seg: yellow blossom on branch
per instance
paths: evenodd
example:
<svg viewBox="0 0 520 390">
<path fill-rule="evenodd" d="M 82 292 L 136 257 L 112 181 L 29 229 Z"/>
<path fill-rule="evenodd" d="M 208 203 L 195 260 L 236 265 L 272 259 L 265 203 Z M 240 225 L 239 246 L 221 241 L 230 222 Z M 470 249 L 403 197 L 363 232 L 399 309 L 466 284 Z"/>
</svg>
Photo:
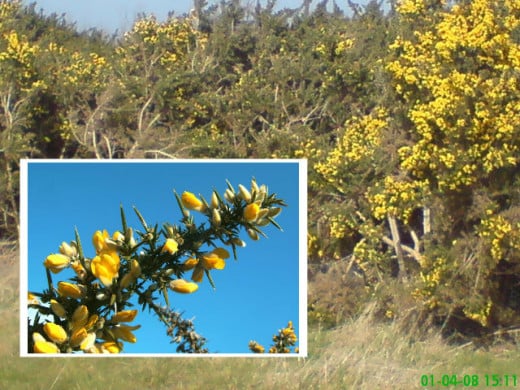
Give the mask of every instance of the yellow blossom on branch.
<svg viewBox="0 0 520 390">
<path fill-rule="evenodd" d="M 59 282 L 58 285 L 58 292 L 61 296 L 79 299 L 83 298 L 85 295 L 85 288 L 82 286 L 66 282 Z"/>
<path fill-rule="evenodd" d="M 180 293 L 191 293 L 195 292 L 198 288 L 198 286 L 196 283 L 188 282 L 183 279 L 177 279 L 170 282 L 170 288 L 174 291 Z"/>
<path fill-rule="evenodd" d="M 43 328 L 47 336 L 54 342 L 60 344 L 64 343 L 67 339 L 67 334 L 65 330 L 59 325 L 50 322 L 45 324 Z"/>
<path fill-rule="evenodd" d="M 260 210 L 260 206 L 255 203 L 251 203 L 244 208 L 244 217 L 248 222 L 252 222 L 256 220 L 258 216 Z"/>
<path fill-rule="evenodd" d="M 44 262 L 45 267 L 55 274 L 60 272 L 64 269 L 68 267 L 70 263 L 70 259 L 69 257 L 62 254 L 52 254 L 48 256 Z"/>
<path fill-rule="evenodd" d="M 112 321 L 115 322 L 132 322 L 135 318 L 137 314 L 138 310 L 124 310 L 126 311 L 121 311 L 117 313 L 112 317 Z"/>
<path fill-rule="evenodd" d="M 181 199 L 184 206 L 188 209 L 198 211 L 204 211 L 205 207 L 202 201 L 196 197 L 193 193 L 185 191 L 182 195 Z"/>
<path fill-rule="evenodd" d="M 123 325 L 120 325 L 112 327 L 110 329 L 114 336 L 128 342 L 135 343 L 137 340 L 136 336 L 133 333 L 133 331 L 138 329 L 142 326 L 138 325 L 134 326 Z"/>
<path fill-rule="evenodd" d="M 92 272 L 104 285 L 108 287 L 112 285 L 114 279 L 118 274 L 119 269 L 120 265 L 120 261 L 119 257 L 116 252 L 110 252 L 108 253 L 103 253 L 97 256 L 92 260 L 91 264 L 91 268 Z"/>
<path fill-rule="evenodd" d="M 168 238 L 165 243 L 162 249 L 162 252 L 167 252 L 171 254 L 175 254 L 177 252 L 178 248 L 178 244 L 174 239 L 170 238 Z"/>
<path fill-rule="evenodd" d="M 60 352 L 59 347 L 55 344 L 46 340 L 42 335 L 36 332 L 32 334 L 32 336 L 34 344 L 33 348 L 33 352 L 38 353 L 58 353 Z"/>
</svg>

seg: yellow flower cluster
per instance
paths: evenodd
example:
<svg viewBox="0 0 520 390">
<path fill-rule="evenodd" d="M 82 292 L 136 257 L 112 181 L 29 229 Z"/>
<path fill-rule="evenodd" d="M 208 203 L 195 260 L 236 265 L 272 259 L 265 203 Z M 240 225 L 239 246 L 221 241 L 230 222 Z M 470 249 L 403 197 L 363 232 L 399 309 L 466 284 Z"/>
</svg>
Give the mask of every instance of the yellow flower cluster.
<svg viewBox="0 0 520 390">
<path fill-rule="evenodd" d="M 70 63 L 62 68 L 58 76 L 63 78 L 64 85 L 74 87 L 83 84 L 88 84 L 90 88 L 94 88 L 95 91 L 106 87 L 111 70 L 111 66 L 105 58 L 96 53 L 91 53 L 87 56 L 77 50 L 68 56 L 70 56 Z"/>
<path fill-rule="evenodd" d="M 14 30 L 4 34 L 0 39 L 0 50 L 5 50 L 0 52 L 0 64 L 14 64 L 17 70 L 16 77 L 24 84 L 30 81 L 33 76 L 35 71 L 33 66 L 33 62 L 39 51 L 39 47 L 36 45 L 32 45 L 25 36 L 21 36 Z"/>
<path fill-rule="evenodd" d="M 381 108 L 377 108 L 368 115 L 360 118 L 355 117 L 348 121 L 345 126 L 346 128 L 344 133 L 338 141 L 336 146 L 328 155 L 325 161 L 314 164 L 314 169 L 327 181 L 335 186 L 343 192 L 342 188 L 349 184 L 343 182 L 344 173 L 350 169 L 352 165 L 362 159 L 372 159 L 376 148 L 380 145 L 382 132 L 387 127 L 387 111 Z"/>
<path fill-rule="evenodd" d="M 341 214 L 336 214 L 329 217 L 328 219 L 330 230 L 330 236 L 337 239 L 341 239 L 352 234 L 354 230 L 353 222 L 345 215 Z"/>
<path fill-rule="evenodd" d="M 123 346 L 119 340 L 135 343 L 136 338 L 132 331 L 137 329 L 141 326 L 122 325 L 121 322 L 130 322 L 134 320 L 137 314 L 137 310 L 126 310 L 115 313 L 110 320 L 102 319 L 96 314 L 90 314 L 86 305 L 80 305 L 72 312 L 68 312 L 62 304 L 55 300 L 51 300 L 50 307 L 55 316 L 61 319 L 63 326 L 53 322 L 48 322 L 43 325 L 43 331 L 46 337 L 36 331 L 32 335 L 34 345 L 33 352 L 38 353 L 58 353 L 63 352 L 70 353 L 78 349 L 86 353 L 120 353 Z"/>
<path fill-rule="evenodd" d="M 116 230 L 112 236 L 105 230 L 95 232 L 92 239 L 96 254 L 92 259 L 85 257 L 79 234 L 76 230 L 76 241 L 61 244 L 59 252 L 48 255 L 44 261 L 49 288 L 40 294 L 28 294 L 28 305 L 46 316 L 37 315 L 29 320 L 30 333 L 32 337 L 31 352 L 40 353 L 117 353 L 122 350 L 123 342 L 135 343 L 137 339 L 133 332 L 141 327 L 122 324 L 134 320 L 138 310 L 124 310 L 133 294 L 139 295 L 139 303 L 152 309 L 167 326 L 175 343 L 179 343 L 178 351 L 208 352 L 202 346 L 205 340 L 192 331 L 192 323 L 181 319 L 178 313 L 169 308 L 168 287 L 176 293 L 190 294 L 197 291 L 205 273 L 214 288 L 210 270 L 224 270 L 230 254 L 225 248 L 215 246 L 216 239 L 231 247 L 236 259 L 236 247 L 246 245 L 238 236 L 239 227 L 245 227 L 252 239 L 258 239 L 257 233 L 265 234 L 259 228 L 270 223 L 282 230 L 274 220 L 286 203 L 274 194 L 269 195 L 266 185 L 259 186 L 253 178 L 250 190 L 241 184 L 236 192 L 228 181 L 228 188 L 222 197 L 214 190 L 209 203 L 202 197 L 187 191 L 180 196 L 174 191 L 183 219 L 184 228 L 166 223 L 159 233 L 156 225 L 152 229 L 138 210 L 134 209 L 145 231 L 139 232 L 140 242 L 134 241 L 132 228 L 127 227 L 125 213 L 121 208 L 121 216 L 124 234 Z M 68 281 L 59 281 L 56 289 L 51 274 L 61 273 L 65 268 L 70 268 L 77 274 Z M 204 223 L 196 228 L 194 217 L 190 215 L 190 209 L 206 214 L 211 223 L 207 229 Z M 166 306 L 156 305 L 152 294 L 157 291 L 162 291 Z M 183 279 L 183 271 L 193 270 L 190 282 Z M 204 244 L 214 248 L 205 253 L 200 249 Z M 142 290 L 144 282 L 138 282 L 138 278 L 152 282 Z M 183 262 L 179 260 L 184 256 L 190 257 Z M 182 340 L 188 342 L 189 346 L 182 344 Z M 165 239 L 161 245 L 161 235 Z"/>
<path fill-rule="evenodd" d="M 488 299 L 487 302 L 479 307 L 473 308 L 465 307 L 462 312 L 469 318 L 479 322 L 483 326 L 485 327 L 489 325 L 488 322 L 489 316 L 491 312 L 492 305 L 492 301 Z"/>
<path fill-rule="evenodd" d="M 207 36 L 194 28 L 188 19 L 171 18 L 163 23 L 159 23 L 154 16 L 141 19 L 134 24 L 132 30 L 125 34 L 125 39 L 128 45 L 126 49 L 127 53 L 139 53 L 141 48 L 145 48 L 146 52 L 154 57 L 153 61 L 156 61 L 168 71 L 172 71 L 187 59 L 189 54 L 196 48 L 203 48 L 207 40 Z"/>
<path fill-rule="evenodd" d="M 485 239 L 489 246 L 492 259 L 497 262 L 503 259 L 504 255 L 507 250 L 513 250 L 520 254 L 520 223 L 513 224 L 500 215 L 493 215 L 492 212 L 488 212 L 489 216 L 481 221 L 481 224 L 479 228 L 479 236 Z"/>
<path fill-rule="evenodd" d="M 429 192 L 429 184 L 428 180 L 418 181 L 404 181 L 388 176 L 383 181 L 381 188 L 377 187 L 369 191 L 368 199 L 371 206 L 372 215 L 377 219 L 384 219 L 389 215 L 397 217 L 406 223 L 414 210 L 422 206 L 425 199 Z"/>
<path fill-rule="evenodd" d="M 229 252 L 223 248 L 216 248 L 210 252 L 205 253 L 201 255 L 200 259 L 194 258 L 190 258 L 184 262 L 184 270 L 189 270 L 194 269 L 192 275 L 191 279 L 195 282 L 200 283 L 203 279 L 204 272 L 206 272 L 214 269 L 221 270 L 225 268 L 225 260 L 229 258 L 230 256 Z"/>
<path fill-rule="evenodd" d="M 277 334 L 274 335 L 272 339 L 274 344 L 269 348 L 269 353 L 290 353 L 291 351 L 290 347 L 294 347 L 298 339 L 295 333 L 292 321 L 289 321 L 287 327 L 279 330 Z M 255 341 L 250 341 L 248 346 L 250 350 L 254 353 L 265 353 L 265 348 L 261 345 Z M 293 352 L 298 353 L 298 348 L 295 348 Z"/>
<path fill-rule="evenodd" d="M 396 59 L 388 64 L 387 68 L 393 76 L 395 89 L 411 105 L 407 115 L 414 125 L 415 138 L 414 144 L 400 149 L 401 167 L 420 179 L 434 176 L 440 190 L 455 190 L 472 185 L 483 175 L 487 175 L 504 166 L 515 166 L 518 162 L 518 138 L 520 131 L 520 103 L 516 86 L 520 79 L 518 71 L 520 67 L 520 47 L 514 33 L 520 24 L 520 18 L 515 3 L 508 1 L 501 5 L 489 0 L 476 0 L 466 4 L 456 5 L 440 13 L 439 21 L 431 30 L 415 32 L 413 39 L 398 38 L 391 47 L 396 53 Z M 404 14 L 422 12 L 428 5 L 428 0 L 405 0 L 398 7 Z"/>
<path fill-rule="evenodd" d="M 120 265 L 120 259 L 117 250 L 117 244 L 114 242 L 119 232 L 114 233 L 114 241 L 110 240 L 108 233 L 105 229 L 103 232 L 99 231 L 96 232 L 93 237 L 93 242 L 97 255 L 91 260 L 91 268 L 92 274 L 98 278 L 106 287 L 110 287 L 113 283 L 113 279 L 117 277 Z"/>
<path fill-rule="evenodd" d="M 337 43 L 334 51 L 336 56 L 339 56 L 343 54 L 349 50 L 354 44 L 354 40 L 350 38 L 347 38 L 343 36 L 341 36 L 342 39 Z"/>
<path fill-rule="evenodd" d="M 261 232 L 259 228 L 273 222 L 273 218 L 281 212 L 281 207 L 262 207 L 268 198 L 268 187 L 264 185 L 259 186 L 253 177 L 250 189 L 241 184 L 238 185 L 238 193 L 231 186 L 224 192 L 223 200 L 217 192 L 213 191 L 211 201 L 207 202 L 203 197 L 197 197 L 194 193 L 187 191 L 183 192 L 179 199 L 184 216 L 189 217 L 189 209 L 206 214 L 214 227 L 218 232 L 223 222 L 223 215 L 227 220 L 233 212 L 225 201 L 232 205 L 242 207 L 242 220 L 251 239 L 258 240 Z M 197 283 L 202 282 L 205 273 L 209 276 L 209 271 L 225 269 L 225 260 L 231 256 L 226 249 L 218 247 L 209 252 L 202 253 L 198 252 L 184 262 L 183 271 L 193 270 L 191 279 L 194 283 L 180 279 L 174 280 L 170 283 L 170 287 L 173 291 L 181 293 L 191 293 L 197 291 L 198 287 Z M 172 238 L 168 238 L 161 251 L 175 254 L 178 249 L 178 243 Z M 241 247 L 246 245 L 243 241 L 236 237 L 225 243 Z"/>
<path fill-rule="evenodd" d="M 323 258 L 324 254 L 323 250 L 320 246 L 319 240 L 317 236 L 310 233 L 309 232 L 307 236 L 307 240 L 308 254 L 309 258 L 313 258 L 317 257 L 319 258 Z"/>
<path fill-rule="evenodd" d="M 366 272 L 383 263 L 387 258 L 386 254 L 379 250 L 383 234 L 382 229 L 382 225 L 375 225 L 368 221 L 359 225 L 359 229 L 358 231 L 363 237 L 355 246 L 353 250 L 353 256 L 357 259 L 357 263 L 362 270 Z"/>
<path fill-rule="evenodd" d="M 6 19 L 9 17 L 13 17 L 15 14 L 20 8 L 21 2 L 16 0 L 13 1 L 3 0 L 1 1 L 0 2 L 0 27 L 1 25 L 1 20 L 5 18 Z"/>
<path fill-rule="evenodd" d="M 423 268 L 420 272 L 420 281 L 422 285 L 412 292 L 412 296 L 423 303 L 428 309 L 433 309 L 439 305 L 438 299 L 435 293 L 439 285 L 445 282 L 445 274 L 449 267 L 447 259 L 443 257 L 439 257 L 432 261 L 427 259 L 423 262 L 430 265 L 429 269 Z M 454 267 L 453 263 L 450 267 Z"/>
<path fill-rule="evenodd" d="M 95 232 L 92 239 L 93 245 L 96 251 L 96 255 L 92 260 L 80 258 L 76 242 L 67 243 L 63 242 L 59 249 L 60 253 L 52 254 L 45 259 L 44 266 L 55 274 L 69 267 L 75 272 L 80 283 L 58 282 L 58 298 L 50 300 L 50 308 L 55 317 L 55 321 L 45 323 L 42 328 L 46 338 L 39 332 L 33 332 L 34 353 L 57 353 L 64 352 L 69 353 L 80 350 L 86 353 L 119 353 L 122 349 L 122 344 L 119 340 L 131 342 L 136 342 L 135 336 L 132 332 L 141 326 L 120 325 L 120 322 L 132 322 L 137 314 L 137 310 L 128 310 L 115 313 L 111 319 L 101 318 L 97 313 L 89 313 L 88 307 L 90 303 L 86 301 L 87 286 L 95 276 L 106 288 L 110 288 L 117 279 L 120 266 L 120 259 L 118 251 L 124 241 L 136 244 L 132 237 L 127 238 L 119 232 L 115 232 L 111 238 L 106 230 Z M 119 288 L 125 288 L 140 275 L 140 267 L 136 259 L 131 264 L 130 272 L 122 278 Z M 104 299 L 106 292 L 101 291 L 96 295 L 100 299 Z M 94 289 L 100 287 L 93 284 Z"/>
</svg>

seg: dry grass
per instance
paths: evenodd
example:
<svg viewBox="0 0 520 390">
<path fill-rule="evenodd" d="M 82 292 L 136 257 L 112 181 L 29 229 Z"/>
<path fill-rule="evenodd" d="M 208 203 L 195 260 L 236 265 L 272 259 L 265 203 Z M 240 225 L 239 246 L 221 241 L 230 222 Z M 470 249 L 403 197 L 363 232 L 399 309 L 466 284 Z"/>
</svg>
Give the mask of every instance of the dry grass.
<svg viewBox="0 0 520 390">
<path fill-rule="evenodd" d="M 0 345 L 0 389 L 94 389 L 102 387 L 106 389 L 193 389 L 206 388 L 239 389 L 405 389 L 420 388 L 420 376 L 424 374 L 506 374 L 518 374 L 517 363 L 520 359 L 520 352 L 511 348 L 493 347 L 487 351 L 474 351 L 470 346 L 461 348 L 446 345 L 438 335 L 432 334 L 422 341 L 414 341 L 411 335 L 402 333 L 402 327 L 396 323 L 374 323 L 369 309 L 364 315 L 333 330 L 323 331 L 319 329 L 311 330 L 309 337 L 309 357 L 305 359 L 248 359 L 244 358 L 224 359 L 213 358 L 207 359 L 129 358 L 105 359 L 35 359 L 18 357 L 18 273 L 17 250 L 4 246 L 0 246 L 1 287 L 0 304 L 4 336 Z"/>
</svg>

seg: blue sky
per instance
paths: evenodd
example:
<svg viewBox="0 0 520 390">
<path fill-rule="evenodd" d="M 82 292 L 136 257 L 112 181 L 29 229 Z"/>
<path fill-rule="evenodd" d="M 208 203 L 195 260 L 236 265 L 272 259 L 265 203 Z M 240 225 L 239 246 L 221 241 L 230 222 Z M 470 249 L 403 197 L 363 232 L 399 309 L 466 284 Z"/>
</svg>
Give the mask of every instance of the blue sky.
<svg viewBox="0 0 520 390">
<path fill-rule="evenodd" d="M 47 286 L 43 262 L 50 253 L 57 253 L 61 242 L 74 240 L 74 227 L 80 232 L 86 257 L 95 255 L 91 242 L 92 234 L 97 230 L 107 229 L 110 234 L 121 228 L 119 207 L 121 203 L 126 211 L 128 225 L 140 230 L 140 224 L 131 207 L 135 205 L 150 224 L 167 222 L 178 223 L 181 215 L 173 194 L 173 188 L 180 194 L 186 190 L 202 195 L 209 200 L 213 189 L 223 194 L 227 178 L 236 188 L 240 183 L 249 187 L 253 175 L 259 184 L 264 184 L 289 204 L 276 219 L 283 228 L 283 233 L 271 225 L 263 229 L 270 238 L 252 242 L 244 230 L 241 236 L 247 243 L 247 247 L 238 249 L 238 261 L 228 259 L 224 270 L 211 272 L 217 289 L 212 289 L 205 277 L 196 293 L 186 295 L 170 292 L 170 303 L 173 308 L 184 312 L 184 318 L 194 318 L 196 331 L 208 339 L 207 346 L 212 353 L 248 353 L 248 341 L 254 339 L 268 348 L 273 334 L 292 320 L 300 337 L 300 321 L 306 320 L 306 308 L 299 305 L 300 294 L 306 294 L 306 261 L 299 245 L 306 240 L 306 227 L 300 232 L 301 218 L 306 212 L 306 205 L 300 204 L 299 193 L 300 182 L 298 162 L 254 162 L 241 160 L 237 162 L 157 162 L 61 162 L 30 161 L 28 165 L 28 247 L 28 287 L 30 291 L 42 291 Z M 142 328 L 134 332 L 139 340 L 136 344 L 125 343 L 125 353 L 174 353 L 175 346 L 165 334 L 165 328 L 155 317 L 140 312 L 133 324 L 141 324 Z M 70 269 L 53 276 L 54 284 L 73 275 Z M 197 221 L 203 222 L 204 218 L 200 215 Z"/>
<path fill-rule="evenodd" d="M 93 27 L 102 29 L 112 34 L 115 30 L 128 31 L 139 13 L 153 14 L 161 21 L 165 20 L 169 12 L 173 11 L 178 16 L 188 13 L 193 6 L 193 0 L 177 0 L 173 1 L 161 0 L 112 0 L 108 1 L 103 0 L 76 1 L 72 0 L 36 0 L 36 10 L 43 9 L 45 14 L 55 13 L 58 15 L 65 14 L 68 22 L 76 22 L 77 27 L 81 30 Z M 293 8 L 300 7 L 304 0 L 278 0 L 274 9 Z M 23 0 L 23 4 L 32 4 L 34 0 Z M 219 3 L 215 0 L 209 0 L 208 4 Z M 335 1 L 342 6 L 347 2 Z M 261 4 L 265 5 L 267 1 L 261 0 Z M 319 0 L 314 0 L 312 4 L 316 4 Z M 249 3 L 256 4 L 256 0 Z"/>
</svg>

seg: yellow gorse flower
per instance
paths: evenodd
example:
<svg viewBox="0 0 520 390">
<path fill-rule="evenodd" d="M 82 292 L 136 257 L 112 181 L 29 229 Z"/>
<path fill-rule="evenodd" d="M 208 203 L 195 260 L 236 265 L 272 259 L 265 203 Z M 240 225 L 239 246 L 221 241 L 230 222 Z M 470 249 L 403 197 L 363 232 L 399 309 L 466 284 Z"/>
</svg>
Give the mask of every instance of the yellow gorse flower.
<svg viewBox="0 0 520 390">
<path fill-rule="evenodd" d="M 87 334 L 87 335 L 80 344 L 80 349 L 84 351 L 88 351 L 89 350 L 94 346 L 96 339 L 96 334 L 92 332 L 91 332 Z"/>
<path fill-rule="evenodd" d="M 52 323 L 46 323 L 43 327 L 44 331 L 49 338 L 50 339 L 54 342 L 60 344 L 64 343 L 67 339 L 68 337 L 66 331 L 59 325 Z"/>
<path fill-rule="evenodd" d="M 264 353 L 265 349 L 264 347 L 255 341 L 250 341 L 248 346 L 251 351 L 255 353 Z"/>
<path fill-rule="evenodd" d="M 88 334 L 85 328 L 79 328 L 75 330 L 74 330 L 70 338 L 70 343 L 71 347 L 76 347 L 78 346 L 87 338 Z"/>
<path fill-rule="evenodd" d="M 121 351 L 121 345 L 113 341 L 108 341 L 103 343 L 98 346 L 98 349 L 100 349 L 102 353 L 120 353 Z"/>
<path fill-rule="evenodd" d="M 206 208 L 205 207 L 202 201 L 196 197 L 193 193 L 185 191 L 182 195 L 181 197 L 183 205 L 188 209 L 198 211 L 202 211 Z"/>
<path fill-rule="evenodd" d="M 243 215 L 246 220 L 246 221 L 251 222 L 255 221 L 257 218 L 260 210 L 260 206 L 255 203 L 252 203 L 247 205 L 244 209 Z"/>
<path fill-rule="evenodd" d="M 51 309 L 55 315 L 56 315 L 61 318 L 65 318 L 67 314 L 67 313 L 64 307 L 57 301 L 53 299 L 51 299 L 50 304 Z"/>
<path fill-rule="evenodd" d="M 191 293 L 195 292 L 198 288 L 198 286 L 196 283 L 188 282 L 183 279 L 177 279 L 170 282 L 170 288 L 174 291 L 180 293 Z"/>
<path fill-rule="evenodd" d="M 117 338 L 121 339 L 128 342 L 134 343 L 137 341 L 136 336 L 131 332 L 138 329 L 142 326 L 138 325 L 134 326 L 123 325 L 119 325 L 111 328 L 111 331 L 113 335 Z"/>
<path fill-rule="evenodd" d="M 89 314 L 88 309 L 85 305 L 80 305 L 82 306 L 77 307 L 72 316 L 72 328 L 75 329 L 80 328 L 85 326 L 88 320 L 88 318 Z"/>
<path fill-rule="evenodd" d="M 111 286 L 115 277 L 118 276 L 118 273 L 120 265 L 120 261 L 119 257 L 116 252 L 110 252 L 108 253 L 102 253 L 94 258 L 91 263 L 91 269 L 93 274 L 107 287 Z"/>
<path fill-rule="evenodd" d="M 209 253 L 202 256 L 202 263 L 204 268 L 208 270 L 212 269 L 216 269 L 221 270 L 225 268 L 225 259 L 229 258 L 229 253 L 222 248 L 216 248 L 215 250 Z"/>
<path fill-rule="evenodd" d="M 84 287 L 74 284 L 66 282 L 58 282 L 58 292 L 60 296 L 68 297 L 72 298 L 79 299 L 83 298 L 85 294 L 85 290 Z"/>
<path fill-rule="evenodd" d="M 61 254 L 62 254 L 70 258 L 75 257 L 77 254 L 77 250 L 75 246 L 73 244 L 72 246 L 65 242 L 62 242 L 59 249 Z"/>
<path fill-rule="evenodd" d="M 60 272 L 64 269 L 69 266 L 70 262 L 70 258 L 69 257 L 62 254 L 52 254 L 48 256 L 44 262 L 44 266 L 50 270 L 51 272 L 55 273 L 55 274 Z"/>
<path fill-rule="evenodd" d="M 124 310 L 126 311 L 121 311 L 117 313 L 112 317 L 112 321 L 115 322 L 130 322 L 134 320 L 136 316 L 138 311 L 136 310 Z"/>
<path fill-rule="evenodd" d="M 109 247 L 106 241 L 109 237 L 108 231 L 104 230 L 102 231 L 96 231 L 93 236 L 92 240 L 97 254 L 101 253 L 102 251 L 109 250 Z"/>
<path fill-rule="evenodd" d="M 28 293 L 28 304 L 38 304 L 40 303 L 38 298 L 33 294 L 29 292 Z"/>
<path fill-rule="evenodd" d="M 38 341 L 34 343 L 33 351 L 36 353 L 59 353 L 60 351 L 57 345 L 51 342 L 45 341 Z"/>
<path fill-rule="evenodd" d="M 183 265 L 183 270 L 185 270 L 185 271 L 193 269 L 198 263 L 199 262 L 198 259 L 194 258 L 190 258 L 184 262 Z"/>
<path fill-rule="evenodd" d="M 223 248 L 215 248 L 214 250 L 201 256 L 201 261 L 197 261 L 194 271 L 193 271 L 191 279 L 196 282 L 201 282 L 204 274 L 204 270 L 208 270 L 215 269 L 221 270 L 225 268 L 225 259 L 229 258 L 230 256 L 229 252 Z M 190 259 L 186 262 L 192 260 L 189 265 L 189 266 L 193 265 L 195 259 Z"/>
<path fill-rule="evenodd" d="M 171 254 L 175 254 L 177 252 L 178 248 L 178 244 L 174 239 L 170 238 L 168 238 L 165 243 L 162 249 L 162 252 L 167 252 Z"/>
</svg>

